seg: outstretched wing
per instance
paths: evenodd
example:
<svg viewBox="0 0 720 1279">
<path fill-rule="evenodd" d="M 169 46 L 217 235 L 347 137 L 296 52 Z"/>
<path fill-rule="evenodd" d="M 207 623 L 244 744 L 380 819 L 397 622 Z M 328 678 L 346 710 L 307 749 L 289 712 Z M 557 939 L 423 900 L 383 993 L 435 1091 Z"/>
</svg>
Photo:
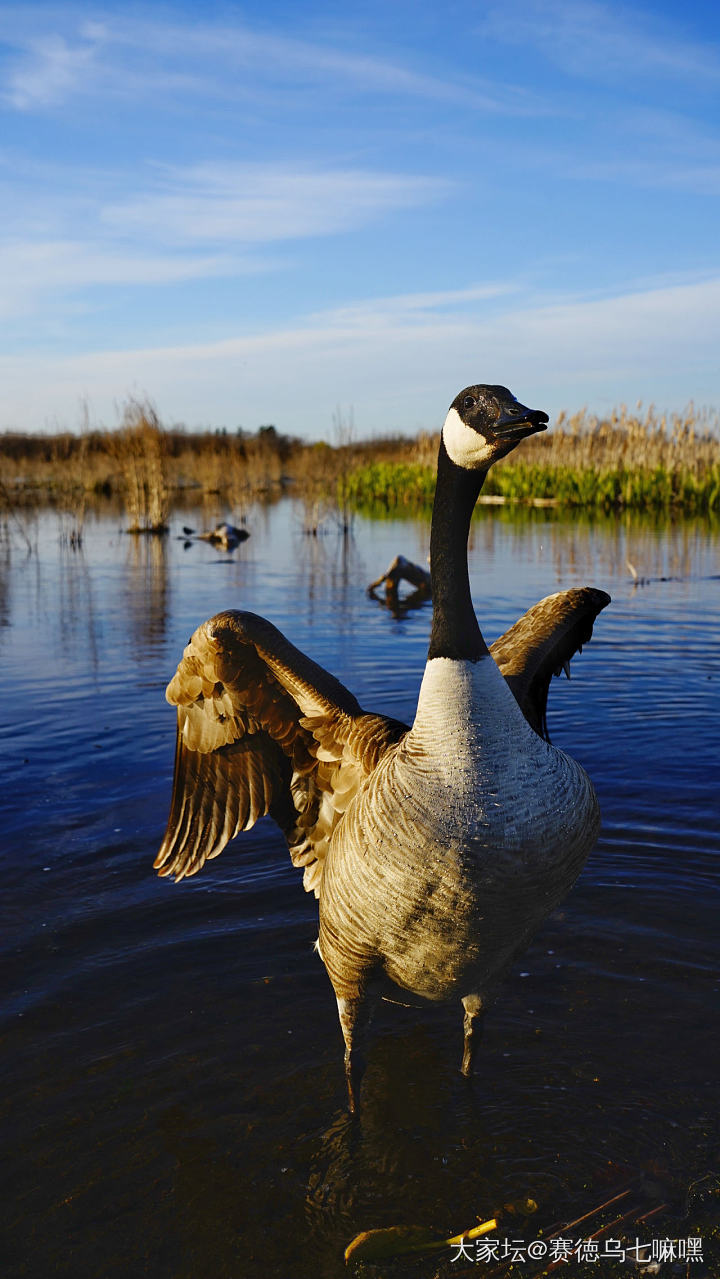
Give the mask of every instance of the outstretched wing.
<svg viewBox="0 0 720 1279">
<path fill-rule="evenodd" d="M 293 863 L 304 867 L 304 886 L 318 895 L 324 857 L 335 826 L 365 777 L 372 772 L 383 753 L 407 732 L 407 726 L 389 718 L 364 712 L 352 694 L 335 678 L 292 645 L 270 622 L 250 612 L 225 611 L 206 622 L 195 631 L 165 696 L 178 707 L 176 757 L 171 809 L 166 833 L 154 864 L 161 875 L 174 875 L 176 880 L 197 873 L 207 860 L 218 855 L 232 837 L 269 813 L 285 832 Z"/>
<path fill-rule="evenodd" d="M 547 726 L 547 698 L 551 678 L 565 670 L 568 675 L 570 659 L 591 639 L 595 617 L 611 602 L 609 594 L 595 588 L 585 587 L 572 589 L 548 596 L 533 606 L 490 647 L 490 651 L 529 722 L 539 735 L 550 741 Z"/>
</svg>

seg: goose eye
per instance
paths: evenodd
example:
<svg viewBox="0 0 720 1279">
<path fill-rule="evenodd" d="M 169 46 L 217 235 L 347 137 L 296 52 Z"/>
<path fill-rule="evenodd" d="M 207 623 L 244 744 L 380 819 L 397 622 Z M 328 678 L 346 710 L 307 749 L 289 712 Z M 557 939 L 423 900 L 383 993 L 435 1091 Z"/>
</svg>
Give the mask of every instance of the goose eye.
<svg viewBox="0 0 720 1279">
<path fill-rule="evenodd" d="M 472 396 L 469 395 L 464 397 L 463 404 L 463 409 L 470 409 L 476 405 L 476 399 Z"/>
</svg>

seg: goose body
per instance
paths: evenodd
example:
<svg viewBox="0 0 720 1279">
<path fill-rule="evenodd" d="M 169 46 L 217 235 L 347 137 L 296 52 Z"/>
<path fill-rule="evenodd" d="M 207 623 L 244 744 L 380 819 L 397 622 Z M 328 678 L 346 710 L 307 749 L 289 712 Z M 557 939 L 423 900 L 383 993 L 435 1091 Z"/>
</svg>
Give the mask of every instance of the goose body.
<svg viewBox="0 0 720 1279">
<path fill-rule="evenodd" d="M 576 762 L 539 737 L 526 721 L 491 655 L 473 664 L 438 657 L 427 664 L 413 728 L 384 757 L 360 789 L 334 836 L 331 857 L 326 858 L 320 902 L 320 951 L 337 993 L 354 998 L 358 951 L 364 951 L 363 977 L 381 955 L 385 974 L 400 987 L 430 1000 L 476 995 L 485 1005 L 496 979 L 574 883 L 600 826 L 597 802 L 587 775 Z M 478 720 L 488 727 L 481 735 L 476 730 Z"/>
<path fill-rule="evenodd" d="M 561 592 L 537 604 L 488 650 L 471 604 L 467 567 L 469 520 L 488 467 L 530 433 L 544 428 L 547 415 L 521 406 L 504 387 L 478 385 L 461 392 L 448 413 L 441 440 L 431 540 L 433 623 L 428 658 L 413 726 L 363 711 L 351 693 L 263 619 L 240 611 L 220 614 L 196 630 L 167 694 L 179 710 L 173 801 L 167 831 L 155 864 L 162 874 L 193 875 L 238 832 L 269 812 L 286 834 L 292 861 L 303 868 L 305 886 L 319 897 L 319 951 L 335 991 L 343 1034 L 350 1108 L 356 1105 L 358 1071 L 356 1047 L 369 992 L 380 979 L 428 1000 L 458 998 L 464 1007 L 463 1073 L 470 1073 L 478 1020 L 504 971 L 573 884 L 597 836 L 600 811 L 585 770 L 546 739 L 545 708 L 550 679 L 590 637 L 595 616 L 610 600 L 592 587 Z"/>
</svg>

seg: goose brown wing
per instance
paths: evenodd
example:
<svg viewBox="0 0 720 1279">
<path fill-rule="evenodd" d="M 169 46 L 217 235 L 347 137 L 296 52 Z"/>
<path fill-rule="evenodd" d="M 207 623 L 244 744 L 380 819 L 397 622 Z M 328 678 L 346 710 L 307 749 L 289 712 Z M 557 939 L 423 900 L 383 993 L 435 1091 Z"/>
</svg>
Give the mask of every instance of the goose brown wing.
<svg viewBox="0 0 720 1279">
<path fill-rule="evenodd" d="M 161 875 L 174 875 L 177 880 L 196 873 L 240 831 L 248 829 L 262 816 L 270 813 L 285 833 L 293 862 L 305 867 L 304 886 L 318 894 L 324 856 L 335 825 L 365 777 L 371 773 L 386 750 L 407 732 L 407 726 L 385 717 L 364 712 L 352 694 L 339 681 L 293 646 L 270 622 L 249 612 L 227 611 L 202 624 L 193 635 L 165 696 L 177 709 L 177 737 L 172 802 L 166 833 L 154 864 Z"/>
<path fill-rule="evenodd" d="M 528 721 L 537 733 L 549 741 L 547 725 L 547 698 L 551 678 L 565 669 L 569 675 L 569 661 L 591 639 L 595 617 L 611 602 L 608 594 L 595 588 L 586 587 L 572 589 L 548 596 L 533 606 L 490 647 L 490 652 L 498 665 Z"/>
</svg>

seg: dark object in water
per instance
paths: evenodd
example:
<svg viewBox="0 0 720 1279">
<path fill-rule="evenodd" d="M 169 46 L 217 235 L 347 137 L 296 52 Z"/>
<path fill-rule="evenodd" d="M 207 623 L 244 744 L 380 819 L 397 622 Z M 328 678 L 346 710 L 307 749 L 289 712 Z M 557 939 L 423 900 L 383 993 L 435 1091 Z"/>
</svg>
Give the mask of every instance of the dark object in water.
<svg viewBox="0 0 720 1279">
<path fill-rule="evenodd" d="M 417 602 L 414 606 L 431 598 L 432 592 L 431 575 L 428 570 L 398 554 L 383 574 L 368 586 L 368 595 L 377 600 L 376 589 L 383 584 L 385 585 L 385 601 L 390 608 L 397 608 L 399 603 L 398 587 L 401 582 L 407 582 L 414 588 L 412 599 Z"/>
<path fill-rule="evenodd" d="M 183 526 L 183 534 L 185 538 L 206 541 L 225 550 L 231 550 L 249 538 L 250 534 L 248 530 L 234 526 L 226 522 L 217 524 L 215 529 L 198 534 L 192 529 L 187 526 Z M 191 543 L 186 541 L 186 548 Z"/>
<path fill-rule="evenodd" d="M 199 538 L 227 550 L 233 549 L 240 543 L 248 539 L 250 535 L 247 530 L 238 528 L 226 522 L 222 522 L 216 526 L 214 530 L 200 534 Z"/>
</svg>

